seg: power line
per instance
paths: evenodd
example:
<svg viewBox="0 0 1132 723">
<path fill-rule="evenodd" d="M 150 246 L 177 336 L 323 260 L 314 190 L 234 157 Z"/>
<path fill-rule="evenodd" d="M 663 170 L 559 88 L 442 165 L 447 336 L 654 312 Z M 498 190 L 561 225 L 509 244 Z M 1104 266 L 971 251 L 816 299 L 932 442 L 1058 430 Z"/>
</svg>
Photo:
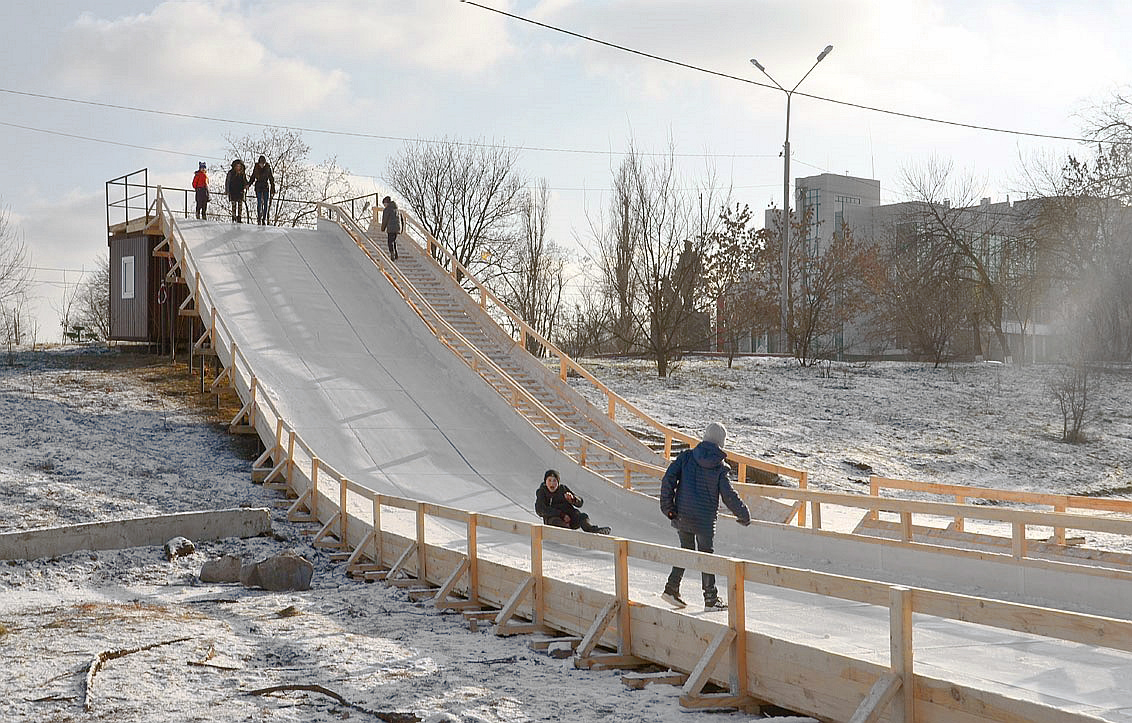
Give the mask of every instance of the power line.
<svg viewBox="0 0 1132 723">
<path fill-rule="evenodd" d="M 321 128 L 274 124 L 170 111 L 71 98 L 4 88 L 0 88 L 0 93 L 82 105 L 186 119 L 250 126 L 262 128 L 278 128 L 303 132 L 376 140 L 431 144 L 450 144 L 464 147 L 498 149 L 513 149 L 523 151 L 605 156 L 609 157 L 626 155 L 621 151 L 519 145 L 513 146 L 501 143 L 486 143 L 445 139 L 415 138 Z M 772 154 L 703 153 L 638 152 L 640 156 L 672 156 L 682 158 L 773 158 Z M 2 123 L 16 127 L 31 130 L 39 130 L 31 127 Z M 145 148 L 126 144 L 117 144 L 129 147 Z M 89 139 L 81 136 L 72 137 Z"/>
<path fill-rule="evenodd" d="M 29 131 L 70 138 L 130 148 L 183 156 L 199 157 L 195 155 L 180 151 L 145 146 L 86 136 L 7 122 L 0 121 L 0 125 Z M 211 157 L 215 160 L 224 160 Z"/>
<path fill-rule="evenodd" d="M 921 121 L 991 132 L 1037 138 L 1069 141 L 1081 143 L 1108 143 L 1126 145 L 1132 142 L 1120 140 L 1101 140 L 1000 128 L 937 118 L 898 111 L 800 92 L 796 92 L 797 95 L 820 101 L 868 111 Z M 776 91 L 781 90 L 776 86 L 690 64 L 631 48 L 537 21 L 515 14 L 483 5 L 472 0 L 461 0 L 462 3 L 556 32 L 625 52 L 687 69 Z"/>
</svg>

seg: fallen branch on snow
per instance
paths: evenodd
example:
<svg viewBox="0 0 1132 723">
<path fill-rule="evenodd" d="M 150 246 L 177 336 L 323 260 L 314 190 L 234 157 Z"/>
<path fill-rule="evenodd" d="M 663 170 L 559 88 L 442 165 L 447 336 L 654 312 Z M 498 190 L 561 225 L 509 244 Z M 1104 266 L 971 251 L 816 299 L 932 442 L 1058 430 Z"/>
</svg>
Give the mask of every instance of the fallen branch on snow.
<svg viewBox="0 0 1132 723">
<path fill-rule="evenodd" d="M 349 702 L 339 694 L 320 685 L 314 684 L 283 684 L 246 692 L 247 695 L 267 695 L 275 692 L 300 690 L 320 693 L 332 698 L 341 705 L 372 715 L 387 723 L 418 723 L 421 719 L 414 714 L 410 713 L 371 711 L 358 705 Z"/>
<path fill-rule="evenodd" d="M 86 684 L 84 698 L 84 709 L 89 712 L 92 707 L 92 690 L 94 677 L 106 662 L 131 654 L 163 646 L 191 640 L 191 636 L 172 640 L 159 642 L 135 648 L 106 651 L 101 652 L 91 661 L 86 677 Z"/>
</svg>

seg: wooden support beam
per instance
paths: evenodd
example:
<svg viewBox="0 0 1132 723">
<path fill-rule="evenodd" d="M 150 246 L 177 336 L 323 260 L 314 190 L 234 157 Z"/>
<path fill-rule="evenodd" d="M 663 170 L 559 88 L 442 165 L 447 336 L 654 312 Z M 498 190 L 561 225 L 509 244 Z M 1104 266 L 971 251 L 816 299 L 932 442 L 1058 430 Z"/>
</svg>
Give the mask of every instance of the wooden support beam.
<svg viewBox="0 0 1132 723">
<path fill-rule="evenodd" d="M 514 616 L 524 598 L 535 588 L 535 578 L 528 575 L 524 580 L 515 590 L 504 606 L 499 612 L 496 618 L 496 635 L 503 636 L 532 631 L 526 629 L 530 626 L 510 622 Z"/>
<path fill-rule="evenodd" d="M 558 644 L 568 644 L 572 649 L 576 649 L 577 645 L 581 642 L 582 638 L 578 636 L 562 636 L 558 637 L 548 637 L 531 640 L 528 644 L 529 649 L 537 651 L 547 651 L 551 645 Z"/>
<path fill-rule="evenodd" d="M 341 540 L 332 536 L 337 533 L 335 529 L 343 512 L 337 512 L 321 527 L 310 543 L 315 547 L 323 549 L 337 549 L 341 547 Z"/>
<path fill-rule="evenodd" d="M 287 520 L 293 522 L 306 522 L 317 521 L 311 511 L 309 503 L 311 495 L 311 491 L 307 490 L 295 500 L 286 513 Z"/>
<path fill-rule="evenodd" d="M 434 598 L 434 604 L 437 609 L 443 609 L 453 608 L 470 601 L 464 600 L 456 600 L 451 597 L 452 592 L 456 584 L 468 569 L 468 561 L 466 556 L 454 569 L 438 590 Z"/>
<path fill-rule="evenodd" d="M 627 688 L 640 690 L 644 688 L 648 685 L 654 683 L 673 685 L 683 685 L 687 679 L 687 674 L 682 673 L 675 671 L 663 671 L 648 673 L 632 672 L 626 673 L 621 676 L 621 681 Z"/>
<path fill-rule="evenodd" d="M 694 696 L 699 695 L 708 680 L 711 671 L 718 659 L 731 643 L 735 636 L 735 632 L 729 628 L 720 631 L 708 646 L 684 685 L 682 692 L 684 696 Z"/>
<path fill-rule="evenodd" d="M 388 582 L 390 582 L 390 578 L 396 573 L 401 570 L 406 561 L 410 558 L 415 551 L 417 546 L 415 542 L 411 542 L 406 548 L 401 555 L 389 569 L 384 579 Z"/>
<path fill-rule="evenodd" d="M 875 723 L 879 721 L 884 710 L 900 690 L 902 686 L 900 677 L 892 673 L 879 677 L 847 723 Z"/>
</svg>

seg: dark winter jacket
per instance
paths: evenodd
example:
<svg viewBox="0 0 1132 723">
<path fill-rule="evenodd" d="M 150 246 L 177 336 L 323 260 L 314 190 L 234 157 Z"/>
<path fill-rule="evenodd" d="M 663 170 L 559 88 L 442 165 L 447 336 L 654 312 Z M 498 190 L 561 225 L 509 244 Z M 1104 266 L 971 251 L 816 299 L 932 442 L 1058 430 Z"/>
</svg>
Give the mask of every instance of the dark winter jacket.
<svg viewBox="0 0 1132 723">
<path fill-rule="evenodd" d="M 233 168 L 227 174 L 225 184 L 225 190 L 227 195 L 234 200 L 242 200 L 245 195 L 246 189 L 249 184 L 249 180 L 243 170 L 238 171 Z"/>
<path fill-rule="evenodd" d="M 272 169 L 269 163 L 265 161 L 261 166 L 258 161 L 253 167 L 250 180 L 254 187 L 257 194 L 269 189 L 270 196 L 275 197 L 275 182 Z"/>
<path fill-rule="evenodd" d="M 574 493 L 565 485 L 560 483 L 552 494 L 544 482 L 539 487 L 536 493 L 535 510 L 545 523 L 551 518 L 569 516 L 572 527 L 576 526 L 581 514 L 578 510 L 583 504 L 583 499 Z M 567 501 L 566 496 L 569 492 L 574 498 L 574 503 Z"/>
<path fill-rule="evenodd" d="M 383 210 L 381 220 L 381 231 L 393 234 L 398 234 L 403 231 L 400 216 L 396 203 L 391 201 Z"/>
<path fill-rule="evenodd" d="M 662 480 L 660 503 L 662 512 L 671 519 L 674 527 L 687 532 L 708 532 L 714 530 L 720 499 L 743 524 L 750 522 L 750 512 L 729 483 L 729 468 L 725 463 L 726 455 L 715 443 L 702 441 L 694 449 L 681 452 L 669 466 Z"/>
</svg>

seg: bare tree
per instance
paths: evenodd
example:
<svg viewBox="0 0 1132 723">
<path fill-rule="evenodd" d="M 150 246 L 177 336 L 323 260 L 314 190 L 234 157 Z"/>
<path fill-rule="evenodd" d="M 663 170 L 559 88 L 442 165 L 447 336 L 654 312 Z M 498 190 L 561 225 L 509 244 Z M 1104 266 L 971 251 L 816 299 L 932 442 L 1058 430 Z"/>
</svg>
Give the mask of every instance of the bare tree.
<svg viewBox="0 0 1132 723">
<path fill-rule="evenodd" d="M 27 248 L 17 227 L 12 223 L 9 208 L 5 205 L 0 205 L 0 306 L 5 306 L 14 298 L 26 294 L 30 284 L 30 271 L 28 264 Z"/>
<path fill-rule="evenodd" d="M 447 139 L 440 142 L 411 141 L 387 162 L 385 178 L 395 192 L 405 201 L 427 231 L 450 250 L 461 264 L 485 280 L 499 273 L 501 260 L 515 244 L 518 234 L 516 223 L 521 216 L 524 202 L 524 180 L 518 171 L 518 150 L 482 143 L 465 143 Z"/>
<path fill-rule="evenodd" d="M 600 294 L 587 287 L 580 289 L 578 299 L 564 314 L 561 323 L 557 325 L 556 344 L 570 356 L 577 359 L 599 352 L 609 337 L 608 330 L 610 326 L 608 308 Z"/>
<path fill-rule="evenodd" d="M 703 247 L 709 231 L 714 230 L 715 219 L 697 214 L 696 201 L 704 195 L 683 186 L 676 170 L 674 147 L 670 144 L 667 152 L 647 164 L 632 145 L 615 174 L 613 220 L 609 227 L 612 233 L 601 240 L 603 276 L 614 301 L 614 333 L 624 345 L 639 349 L 655 360 L 658 376 L 667 376 L 669 365 L 692 346 L 706 343 L 711 334 L 701 280 Z M 705 200 L 708 209 L 718 206 L 712 189 Z M 716 188 L 709 175 L 707 189 Z"/>
<path fill-rule="evenodd" d="M 1064 367 L 1049 383 L 1050 394 L 1058 404 L 1063 423 L 1062 441 L 1073 443 L 1085 442 L 1084 428 L 1088 407 L 1090 386 L 1088 366 L 1083 360 L 1071 366 Z"/>
<path fill-rule="evenodd" d="M 973 315 L 973 285 L 963 275 L 961 261 L 937 238 L 918 238 L 916 222 L 900 219 L 893 227 L 891 237 L 877 240 L 883 259 L 884 272 L 878 275 L 875 289 L 879 304 L 876 320 L 881 329 L 901 346 L 909 349 L 917 358 L 930 360 L 937 366 L 947 359 L 955 337 L 963 326 Z"/>
<path fill-rule="evenodd" d="M 79 284 L 72 313 L 73 323 L 81 325 L 91 338 L 104 341 L 110 337 L 110 301 L 109 297 L 110 279 L 109 260 L 105 257 L 100 257 L 96 262 L 95 271 Z"/>
<path fill-rule="evenodd" d="M 732 366 L 740 336 L 751 332 L 756 319 L 769 317 L 775 310 L 774 300 L 765 293 L 766 286 L 753 283 L 753 278 L 760 269 L 759 262 L 767 242 L 767 231 L 750 228 L 751 216 L 749 205 L 724 206 L 719 213 L 720 224 L 718 229 L 707 236 L 704 252 L 703 281 L 710 301 L 714 304 L 716 317 L 716 332 L 727 354 L 728 368 Z"/>
<path fill-rule="evenodd" d="M 632 180 L 640 175 L 641 158 L 630 143 L 630 149 L 615 173 L 612 188 L 613 194 L 609 210 L 609 226 L 604 226 L 604 218 L 596 224 L 591 220 L 591 231 L 597 239 L 599 251 L 598 265 L 602 275 L 604 292 L 610 311 L 611 332 L 620 353 L 627 353 L 635 346 L 637 339 L 634 317 L 639 297 L 639 291 L 633 271 L 637 247 L 641 241 L 632 213 L 634 196 Z"/>
<path fill-rule="evenodd" d="M 921 240 L 944 249 L 960 262 L 959 271 L 975 285 L 980 303 L 974 307 L 977 315 L 972 324 L 975 335 L 975 354 L 984 354 L 978 332 L 984 324 L 990 327 L 1000 346 L 1004 359 L 1012 358 L 1012 350 L 1005 328 L 1007 305 L 1005 285 L 1010 281 L 1003 272 L 1004 268 L 1033 253 L 1031 237 L 1019 231 L 1012 217 L 977 201 L 976 184 L 971 178 L 955 179 L 951 162 L 933 159 L 920 169 L 905 169 L 905 181 L 910 197 L 919 202 L 914 206 Z"/>
<path fill-rule="evenodd" d="M 271 202 L 268 219 L 270 224 L 290 226 L 311 225 L 316 212 L 313 201 L 336 202 L 355 194 L 348 181 L 348 171 L 338 165 L 336 157 L 331 157 L 317 164 L 309 162 L 310 148 L 303 139 L 301 132 L 293 129 L 268 127 L 258 136 L 248 135 L 240 137 L 226 136 L 231 155 L 244 161 L 249 171 L 260 155 L 264 155 L 271 166 L 275 181 L 276 193 Z M 231 207 L 224 188 L 225 177 L 231 166 L 223 165 L 210 167 L 210 185 L 213 189 L 212 198 L 220 215 L 230 215 Z"/>
<path fill-rule="evenodd" d="M 548 339 L 552 338 L 560 314 L 565 281 L 566 256 L 564 251 L 547 237 L 549 192 L 546 180 L 542 178 L 527 194 L 522 206 L 521 217 L 522 232 L 512 254 L 502 261 L 503 271 L 492 284 L 501 290 L 504 301 L 528 324 L 537 332 Z M 528 351 L 541 356 L 546 351 L 537 340 L 529 337 L 526 342 Z"/>
<path fill-rule="evenodd" d="M 845 325 L 867 309 L 870 301 L 870 290 L 875 287 L 880 271 L 876 248 L 872 245 L 859 242 L 848 227 L 843 225 L 834 235 L 830 246 L 815 258 L 799 258 L 806 267 L 805 282 L 795 302 L 791 335 L 796 358 L 805 366 L 813 365 L 817 360 L 828 356 L 834 348 L 839 334 Z"/>
<path fill-rule="evenodd" d="M 1045 172 L 1036 185 L 1041 196 L 1032 215 L 1037 233 L 1047 240 L 1053 250 L 1045 272 L 1062 294 L 1063 326 L 1074 331 L 1073 340 L 1087 359 L 1132 360 L 1132 244 L 1128 243 L 1132 235 L 1132 151 L 1126 145 L 1112 144 L 1098 149 L 1091 158 L 1069 157 L 1060 168 Z M 1109 133 L 1127 127 L 1113 121 Z M 1132 130 L 1128 130 L 1128 139 L 1132 141 Z"/>
</svg>

